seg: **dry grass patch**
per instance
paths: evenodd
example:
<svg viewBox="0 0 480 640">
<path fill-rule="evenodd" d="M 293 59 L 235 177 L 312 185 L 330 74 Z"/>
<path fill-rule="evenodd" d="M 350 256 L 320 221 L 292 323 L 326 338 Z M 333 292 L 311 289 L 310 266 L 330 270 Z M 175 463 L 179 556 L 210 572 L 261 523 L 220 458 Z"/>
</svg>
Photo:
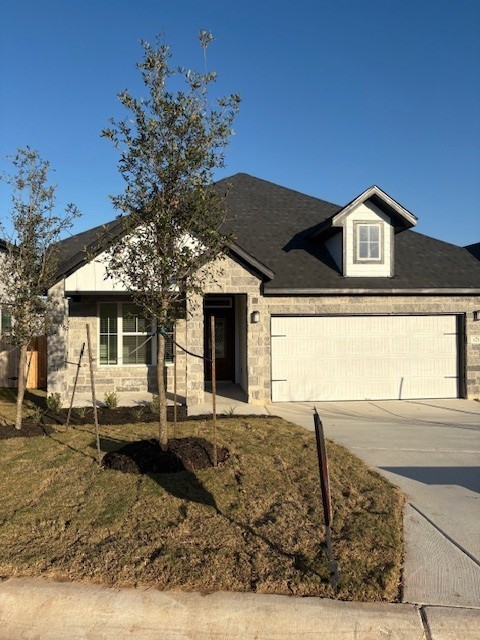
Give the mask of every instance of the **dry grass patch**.
<svg viewBox="0 0 480 640">
<path fill-rule="evenodd" d="M 166 589 L 177 588 L 202 591 L 227 590 L 334 597 L 329 583 L 319 491 L 314 434 L 276 418 L 237 418 L 218 420 L 219 444 L 230 449 L 231 457 L 222 468 L 172 474 L 133 475 L 111 470 L 100 470 L 95 463 L 94 435 L 91 427 L 78 427 L 65 432 L 58 430 L 49 436 L 0 440 L 0 576 L 42 576 L 58 579 L 87 580 L 114 586 L 140 585 Z M 402 529 L 403 494 L 341 446 L 327 442 L 334 508 L 333 541 L 341 576 L 337 598 L 369 601 L 394 600 L 398 597 L 403 552 Z M 119 449 L 125 442 L 152 437 L 152 424 L 135 424 L 118 427 L 101 426 L 103 451 Z M 211 424 L 204 421 L 180 423 L 176 436 L 210 436 Z"/>
</svg>

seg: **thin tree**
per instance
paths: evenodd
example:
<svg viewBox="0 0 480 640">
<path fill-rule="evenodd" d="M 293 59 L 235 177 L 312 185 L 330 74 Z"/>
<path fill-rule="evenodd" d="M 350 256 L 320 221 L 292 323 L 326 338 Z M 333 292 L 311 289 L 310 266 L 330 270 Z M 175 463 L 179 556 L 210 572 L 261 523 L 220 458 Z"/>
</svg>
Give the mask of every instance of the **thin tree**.
<svg viewBox="0 0 480 640">
<path fill-rule="evenodd" d="M 102 131 L 102 135 L 113 142 L 120 154 L 119 170 L 126 184 L 123 193 L 112 197 L 115 208 L 122 213 L 125 233 L 121 239 L 113 244 L 108 253 L 107 274 L 122 282 L 146 317 L 153 317 L 157 328 L 157 381 L 159 404 L 159 443 L 164 450 L 168 447 L 168 439 L 164 374 L 165 334 L 182 312 L 186 296 L 201 292 L 212 261 L 221 255 L 231 238 L 222 233 L 221 227 L 226 215 L 225 194 L 220 195 L 212 188 L 214 170 L 224 166 L 224 150 L 232 133 L 232 124 L 241 99 L 236 93 L 210 103 L 207 89 L 216 79 L 215 71 L 207 71 L 206 51 L 214 36 L 201 29 L 199 37 L 205 63 L 205 72 L 199 72 L 172 66 L 169 46 L 157 37 L 155 47 L 143 41 L 143 59 L 136 65 L 141 74 L 147 93 L 147 98 L 136 99 L 127 91 L 119 92 L 118 98 L 129 114 L 124 120 L 110 120 L 111 126 Z"/>
<path fill-rule="evenodd" d="M 26 385 L 28 351 L 35 337 L 46 334 L 53 330 L 54 321 L 58 313 L 58 302 L 45 296 L 58 267 L 58 257 L 55 245 L 62 233 L 69 229 L 79 212 L 72 203 L 59 213 L 56 207 L 56 186 L 48 183 L 49 162 L 41 159 L 38 152 L 27 147 L 18 149 L 15 155 L 10 158 L 14 171 L 1 177 L 12 189 L 12 205 L 7 226 L 0 223 L 0 231 L 7 240 L 7 253 L 0 269 L 0 288 L 4 304 L 10 316 L 10 322 L 8 339 L 13 349 L 18 355 L 18 387 L 15 428 L 22 429 L 22 408 Z"/>
</svg>

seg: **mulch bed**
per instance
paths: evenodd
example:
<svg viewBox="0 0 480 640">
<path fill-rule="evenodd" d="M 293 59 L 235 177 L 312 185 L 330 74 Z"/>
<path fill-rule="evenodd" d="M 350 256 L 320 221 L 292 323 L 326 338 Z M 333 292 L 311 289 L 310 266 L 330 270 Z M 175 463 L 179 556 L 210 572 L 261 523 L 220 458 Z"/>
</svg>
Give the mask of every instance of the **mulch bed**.
<svg viewBox="0 0 480 640">
<path fill-rule="evenodd" d="M 24 419 L 22 423 L 22 430 L 16 430 L 13 424 L 4 424 L 0 422 L 0 440 L 18 437 L 34 437 L 52 434 L 53 430 L 50 426 L 35 422 L 30 418 L 28 419 Z"/>
<path fill-rule="evenodd" d="M 148 407 L 144 407 L 141 405 L 137 407 L 119 407 L 112 409 L 105 407 L 98 407 L 97 412 L 99 424 L 119 425 L 128 424 L 139 422 L 148 423 L 153 423 L 158 422 L 159 418 L 157 413 L 152 413 Z M 89 407 L 84 411 L 73 408 L 71 416 L 70 424 L 81 426 L 93 423 L 93 409 Z M 67 419 L 68 409 L 63 407 L 54 417 L 49 412 L 45 417 L 47 424 L 65 424 Z M 177 420 L 184 420 L 186 417 L 186 407 L 177 407 Z M 167 406 L 167 420 L 173 423 L 173 406 Z"/>
<path fill-rule="evenodd" d="M 152 473 L 173 473 L 203 469 L 213 466 L 213 444 L 204 438 L 200 437 L 170 438 L 168 450 L 163 451 L 155 439 L 137 441 L 126 444 L 117 451 L 107 453 L 103 459 L 103 467 L 113 469 L 127 473 L 145 474 Z M 223 464 L 229 459 L 229 452 L 227 448 L 217 446 L 217 464 Z"/>
</svg>

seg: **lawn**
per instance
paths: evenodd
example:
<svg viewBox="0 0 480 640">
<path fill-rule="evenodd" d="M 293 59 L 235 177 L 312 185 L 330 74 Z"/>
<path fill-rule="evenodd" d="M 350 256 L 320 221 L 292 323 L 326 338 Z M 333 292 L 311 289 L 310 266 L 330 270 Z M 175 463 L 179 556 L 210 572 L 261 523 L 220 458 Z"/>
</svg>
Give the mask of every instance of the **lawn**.
<svg viewBox="0 0 480 640">
<path fill-rule="evenodd" d="M 66 432 L 59 427 L 47 436 L 0 439 L 0 577 L 41 576 L 61 580 L 89 581 L 112 586 L 149 586 L 161 589 L 183 589 L 204 592 L 225 590 L 332 597 L 365 601 L 396 600 L 399 594 L 403 553 L 402 524 L 403 494 L 342 447 L 327 441 L 334 515 L 333 526 L 333 548 L 339 564 L 340 582 L 336 596 L 330 585 L 319 496 L 318 475 L 314 435 L 278 418 L 233 417 L 218 420 L 219 443 L 230 450 L 230 458 L 221 468 L 173 474 L 136 475 L 97 467 L 93 427 L 77 426 Z M 142 423 L 117 426 L 100 425 L 102 451 L 114 451 L 129 441 L 155 436 L 155 425 Z M 212 438 L 210 421 L 184 421 L 177 426 L 177 437 L 196 435 Z"/>
</svg>

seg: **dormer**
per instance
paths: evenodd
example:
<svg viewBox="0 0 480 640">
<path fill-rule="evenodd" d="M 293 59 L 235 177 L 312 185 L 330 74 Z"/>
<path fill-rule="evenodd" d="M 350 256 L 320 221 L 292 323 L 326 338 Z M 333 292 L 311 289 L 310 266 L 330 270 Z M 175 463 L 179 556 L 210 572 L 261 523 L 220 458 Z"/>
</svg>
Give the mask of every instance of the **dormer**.
<svg viewBox="0 0 480 640">
<path fill-rule="evenodd" d="M 311 239 L 322 240 L 344 277 L 393 277 L 394 271 L 395 235 L 414 226 L 418 219 L 405 209 L 378 187 L 374 185 L 365 191 L 337 213 L 320 224 L 311 235 Z"/>
</svg>

